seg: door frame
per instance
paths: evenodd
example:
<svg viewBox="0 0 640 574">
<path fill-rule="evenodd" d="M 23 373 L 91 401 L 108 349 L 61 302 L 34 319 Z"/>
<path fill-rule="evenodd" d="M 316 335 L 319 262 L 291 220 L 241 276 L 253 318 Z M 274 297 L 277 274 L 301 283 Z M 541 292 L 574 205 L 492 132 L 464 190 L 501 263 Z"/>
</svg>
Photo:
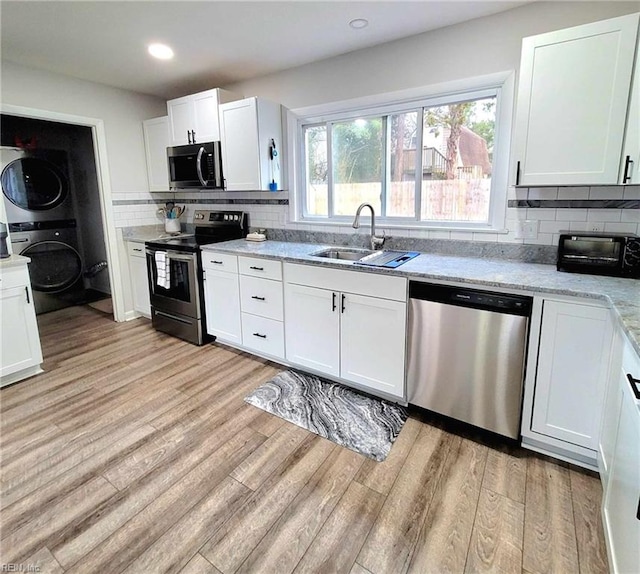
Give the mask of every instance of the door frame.
<svg viewBox="0 0 640 574">
<path fill-rule="evenodd" d="M 7 104 L 0 104 L 0 113 L 35 119 L 39 119 L 89 127 L 92 131 L 92 135 L 98 187 L 100 200 L 102 225 L 105 239 L 108 267 L 114 314 L 114 320 L 120 322 L 127 319 L 124 307 L 123 279 L 121 271 L 117 232 L 114 221 L 112 201 L 112 191 L 108 161 L 105 127 L 103 119 L 82 116 Z"/>
</svg>

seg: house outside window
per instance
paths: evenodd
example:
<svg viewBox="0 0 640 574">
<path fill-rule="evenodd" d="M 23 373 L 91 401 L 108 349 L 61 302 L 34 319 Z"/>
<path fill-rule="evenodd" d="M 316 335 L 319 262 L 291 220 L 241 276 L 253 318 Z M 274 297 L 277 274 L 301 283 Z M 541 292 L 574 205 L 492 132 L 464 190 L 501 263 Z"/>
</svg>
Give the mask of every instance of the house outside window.
<svg viewBox="0 0 640 574">
<path fill-rule="evenodd" d="M 298 188 L 299 221 L 344 223 L 350 221 L 360 203 L 369 202 L 387 226 L 431 227 L 478 230 L 500 228 L 504 220 L 508 163 L 507 144 L 509 139 L 510 121 L 504 121 L 505 115 L 502 85 L 425 98 L 417 102 L 399 102 L 374 109 L 354 109 L 330 113 L 320 117 L 303 117 L 298 120 L 304 158 Z"/>
</svg>

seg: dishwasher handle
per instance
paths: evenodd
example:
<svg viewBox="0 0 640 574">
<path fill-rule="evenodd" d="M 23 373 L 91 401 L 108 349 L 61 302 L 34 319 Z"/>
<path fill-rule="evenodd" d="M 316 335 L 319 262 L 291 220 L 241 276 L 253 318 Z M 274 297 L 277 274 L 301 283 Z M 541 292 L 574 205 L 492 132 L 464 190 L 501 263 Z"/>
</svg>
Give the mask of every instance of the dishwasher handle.
<svg viewBox="0 0 640 574">
<path fill-rule="evenodd" d="M 430 284 L 417 281 L 409 281 L 409 299 L 429 301 L 457 306 L 528 317 L 530 316 L 533 301 L 531 297 L 491 292 L 473 289 Z"/>
</svg>

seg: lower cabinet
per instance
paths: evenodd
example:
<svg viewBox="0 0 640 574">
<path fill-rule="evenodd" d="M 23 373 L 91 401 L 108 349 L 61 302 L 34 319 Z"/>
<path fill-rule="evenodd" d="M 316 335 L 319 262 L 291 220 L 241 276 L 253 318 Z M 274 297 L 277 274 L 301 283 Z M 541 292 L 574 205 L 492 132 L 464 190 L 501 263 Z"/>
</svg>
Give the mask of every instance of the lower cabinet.
<svg viewBox="0 0 640 574">
<path fill-rule="evenodd" d="M 594 305 L 546 299 L 542 301 L 541 321 L 537 321 L 539 332 L 539 345 L 536 330 L 535 304 L 528 364 L 522 427 L 523 445 L 590 468 L 596 468 L 601 418 L 606 392 L 613 335 L 613 330 L 609 308 Z"/>
<path fill-rule="evenodd" d="M 30 282 L 26 257 L 24 264 L 11 267 L 3 267 L 0 271 L 0 315 L 1 319 L 0 334 L 1 345 L 0 354 L 0 386 L 16 382 L 41 371 L 40 366 L 43 360 Z"/>
<path fill-rule="evenodd" d="M 237 256 L 208 252 L 203 252 L 202 255 L 207 333 L 216 337 L 221 341 L 241 345 L 242 340 L 240 301 Z"/>
<path fill-rule="evenodd" d="M 290 362 L 353 383 L 362 388 L 399 398 L 405 397 L 406 280 L 402 278 L 286 264 L 285 275 L 286 358 Z M 395 301 L 384 297 L 396 297 Z M 334 289 L 325 287 L 334 284 Z"/>
<path fill-rule="evenodd" d="M 133 301 L 134 308 L 136 312 L 148 318 L 151 318 L 151 310 L 146 256 L 144 243 L 135 242 L 128 242 L 128 248 L 129 264 Z"/>
<path fill-rule="evenodd" d="M 617 377 L 610 388 L 612 411 L 605 413 L 606 418 L 611 418 L 615 428 L 609 460 L 608 478 L 603 497 L 603 520 L 611 572 L 615 574 L 622 573 L 640 572 L 640 402 L 633 393 L 630 378 L 640 379 L 640 358 L 626 341 L 623 344 L 623 355 L 621 363 L 616 370 Z"/>
</svg>

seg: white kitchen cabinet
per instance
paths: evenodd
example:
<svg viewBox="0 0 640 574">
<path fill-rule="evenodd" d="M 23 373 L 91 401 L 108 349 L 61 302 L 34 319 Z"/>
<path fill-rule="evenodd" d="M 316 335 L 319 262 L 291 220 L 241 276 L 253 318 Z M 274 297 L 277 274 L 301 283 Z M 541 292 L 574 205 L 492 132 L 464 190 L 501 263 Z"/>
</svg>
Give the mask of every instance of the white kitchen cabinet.
<svg viewBox="0 0 640 574">
<path fill-rule="evenodd" d="M 170 191 L 169 185 L 167 155 L 166 148 L 170 146 L 169 133 L 169 123 L 168 116 L 164 116 L 143 121 L 143 133 L 144 137 L 149 191 L 154 192 L 166 192 Z"/>
<path fill-rule="evenodd" d="M 29 258 L 21 258 L 16 261 L 17 256 L 13 256 L 10 261 L 1 265 L 0 272 L 0 336 L 1 340 L 0 365 L 0 386 L 13 383 L 38 373 L 42 371 L 40 365 L 43 360 L 27 264 Z"/>
<path fill-rule="evenodd" d="M 573 185 L 616 184 L 618 180 L 638 29 L 638 13 L 523 39 L 515 133 L 516 185 Z"/>
<path fill-rule="evenodd" d="M 398 398 L 404 398 L 406 321 L 406 280 L 401 278 L 297 265 L 285 264 L 285 314 L 286 358 L 290 362 L 342 380 L 364 389 Z"/>
<path fill-rule="evenodd" d="M 286 355 L 289 362 L 336 377 L 340 377 L 340 314 L 337 309 L 339 293 L 330 290 L 289 283 L 285 283 L 286 334 Z"/>
<path fill-rule="evenodd" d="M 640 184 L 640 38 L 637 52 L 636 63 L 627 120 L 622 158 L 620 168 L 620 184 Z"/>
<path fill-rule="evenodd" d="M 280 104 L 253 97 L 220 105 L 220 124 L 224 175 L 226 182 L 225 188 L 229 191 L 241 191 L 270 190 L 269 185 L 273 180 L 279 190 L 284 188 L 281 165 L 282 151 L 282 117 Z M 278 154 L 272 162 L 270 149 L 274 143 Z"/>
<path fill-rule="evenodd" d="M 169 145 L 173 146 L 207 142 L 220 140 L 219 108 L 220 104 L 238 99 L 240 95 L 216 88 L 174 99 L 167 102 L 169 125 Z"/>
<path fill-rule="evenodd" d="M 151 311 L 149 287 L 148 278 L 147 263 L 144 243 L 129 241 L 128 246 L 129 266 L 134 309 L 138 313 L 148 318 L 151 318 Z"/>
<path fill-rule="evenodd" d="M 541 437 L 550 437 L 566 444 L 569 449 L 574 445 L 592 451 L 592 458 L 596 459 L 602 410 L 606 389 L 613 333 L 609 309 L 570 302 L 545 300 L 543 304 L 542 323 L 539 345 L 531 430 Z"/>
<path fill-rule="evenodd" d="M 242 338 L 238 277 L 237 273 L 230 273 L 208 269 L 204 269 L 204 287 L 207 333 L 218 338 L 220 341 L 241 344 Z"/>
<path fill-rule="evenodd" d="M 622 367 L 617 370 L 617 381 L 613 389 L 617 404 L 613 413 L 616 431 L 609 475 L 603 499 L 603 514 L 604 528 L 611 573 L 622 574 L 640 572 L 640 401 L 634 396 L 627 374 L 640 379 L 640 359 L 627 341 L 625 343 Z"/>
</svg>

